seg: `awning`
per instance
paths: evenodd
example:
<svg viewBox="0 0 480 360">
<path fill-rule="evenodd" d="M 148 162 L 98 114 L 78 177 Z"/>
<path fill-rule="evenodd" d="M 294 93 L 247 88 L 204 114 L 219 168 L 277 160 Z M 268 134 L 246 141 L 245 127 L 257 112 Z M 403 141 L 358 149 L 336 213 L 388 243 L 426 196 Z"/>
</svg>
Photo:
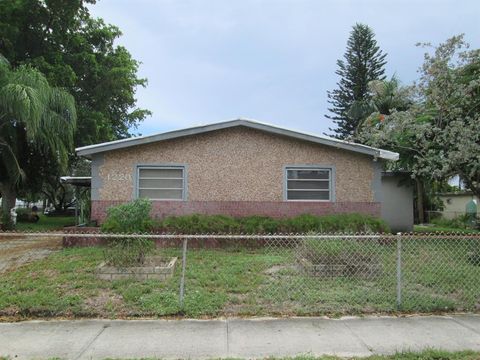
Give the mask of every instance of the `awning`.
<svg viewBox="0 0 480 360">
<path fill-rule="evenodd" d="M 61 183 L 70 184 L 74 186 L 83 187 L 91 187 L 91 177 L 82 177 L 66 176 L 62 176 L 64 177 L 60 177 L 60 179 Z"/>
</svg>

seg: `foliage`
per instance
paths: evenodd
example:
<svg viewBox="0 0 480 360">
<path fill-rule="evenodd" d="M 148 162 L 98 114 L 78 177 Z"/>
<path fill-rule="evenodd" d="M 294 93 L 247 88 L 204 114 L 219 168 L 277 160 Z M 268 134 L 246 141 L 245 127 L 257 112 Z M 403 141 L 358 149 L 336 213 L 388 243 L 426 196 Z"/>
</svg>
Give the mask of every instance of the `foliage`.
<svg viewBox="0 0 480 360">
<path fill-rule="evenodd" d="M 17 193 L 20 188 L 25 187 L 28 180 L 40 176 L 39 165 L 45 163 L 42 159 L 53 159 L 60 169 L 67 164 L 69 151 L 73 148 L 73 139 L 76 123 L 76 109 L 73 97 L 62 89 L 51 87 L 44 75 L 34 68 L 27 66 L 21 66 L 15 69 L 11 68 L 8 63 L 2 62 L 0 66 L 0 190 L 3 199 L 2 204 L 4 212 L 8 212 L 14 206 Z"/>
<path fill-rule="evenodd" d="M 34 223 L 39 221 L 39 215 L 33 213 L 31 208 L 18 208 L 16 209 L 17 219 L 16 217 L 17 222 L 30 222 Z"/>
<path fill-rule="evenodd" d="M 440 217 L 431 219 L 430 222 L 435 225 L 440 227 L 449 228 L 462 229 L 460 230 L 468 229 L 472 228 L 471 224 L 469 221 L 470 219 L 468 215 L 464 214 L 456 217 L 452 219 L 448 219 Z"/>
<path fill-rule="evenodd" d="M 248 216 L 250 217 L 239 218 L 238 222 L 243 233 L 254 234 L 258 233 L 261 234 L 275 233 L 280 231 L 282 222 L 283 221 L 263 216 Z"/>
<path fill-rule="evenodd" d="M 358 141 L 358 135 L 363 127 L 365 121 L 376 121 L 381 123 L 384 119 L 384 115 L 390 115 L 394 111 L 404 111 L 409 109 L 414 103 L 412 87 L 402 86 L 399 80 L 395 75 L 389 80 L 373 80 L 368 83 L 368 92 L 369 98 L 365 100 L 355 101 L 349 109 L 348 113 L 352 116 L 360 119 L 355 130 L 355 137 Z"/>
<path fill-rule="evenodd" d="M 291 232 L 299 233 L 318 232 L 330 233 L 335 232 L 347 232 L 351 233 L 360 232 L 366 233 L 381 232 L 388 232 L 390 231 L 388 226 L 382 219 L 368 215 L 353 213 L 347 214 L 339 214 L 320 216 L 315 216 L 307 214 L 285 220 L 285 227 Z"/>
<path fill-rule="evenodd" d="M 82 224 L 87 224 L 90 222 L 91 208 L 91 190 L 92 189 L 89 188 L 85 189 L 81 190 L 83 191 L 79 191 L 79 196 L 77 200 L 78 202 L 80 212 L 79 217 L 79 223 Z"/>
<path fill-rule="evenodd" d="M 216 215 L 210 216 L 198 214 L 192 214 L 194 215 L 177 216 L 179 217 L 174 216 L 168 217 L 158 223 L 158 227 L 169 232 L 188 233 L 194 234 L 209 233 L 231 233 L 240 232 L 240 224 L 234 218 L 223 215 Z"/>
<path fill-rule="evenodd" d="M 198 214 L 175 217 L 168 217 L 158 223 L 157 226 L 164 231 L 172 232 L 193 234 L 208 233 L 241 233 L 254 234 L 277 233 L 297 233 L 320 232 L 389 232 L 388 227 L 384 221 L 378 218 L 366 215 L 353 213 L 351 214 L 341 214 L 321 216 L 317 216 L 306 214 L 291 218 L 285 219 L 276 219 L 260 216 L 252 216 L 240 218 L 234 218 L 223 215 L 202 215 Z"/>
<path fill-rule="evenodd" d="M 362 120 L 363 112 L 359 115 L 349 111 L 354 103 L 359 107 L 363 102 L 367 102 L 370 98 L 368 85 L 372 80 L 384 80 L 384 67 L 386 63 L 386 55 L 380 49 L 374 37 L 375 36 L 371 28 L 363 24 L 356 24 L 350 34 L 347 44 L 347 48 L 344 56 L 344 60 L 337 60 L 338 69 L 335 73 L 341 78 L 337 84 L 338 88 L 328 92 L 329 103 L 332 107 L 328 110 L 333 114 L 325 116 L 333 121 L 338 127 L 330 130 L 334 132 L 334 136 L 342 139 L 347 138 L 353 135 L 360 121 Z"/>
<path fill-rule="evenodd" d="M 13 1 L 0 1 L 0 51 L 15 68 L 25 65 L 32 66 L 42 72 L 52 86 L 64 88 L 75 98 L 78 118 L 78 130 L 75 134 L 74 141 L 75 146 L 82 146 L 129 137 L 129 130 L 136 127 L 151 112 L 137 107 L 135 93 L 137 87 L 146 85 L 146 80 L 137 76 L 139 64 L 124 47 L 115 45 L 115 41 L 122 35 L 120 30 L 115 26 L 107 24 L 101 19 L 92 18 L 87 7 L 95 4 L 95 0 L 60 0 L 54 1 L 32 0 L 17 0 Z M 76 175 L 78 160 L 74 154 L 70 153 L 67 168 L 58 166 L 57 158 L 49 153 L 35 149 L 25 148 L 29 161 L 23 164 L 27 172 L 40 175 L 27 177 L 25 185 L 18 194 L 20 198 L 45 197 L 58 210 L 69 206 L 73 198 L 72 186 L 60 184 L 59 177 L 65 175 Z"/>
<path fill-rule="evenodd" d="M 414 177 L 438 180 L 443 180 L 458 174 L 473 193 L 480 197 L 480 49 L 469 50 L 462 36 L 454 36 L 433 49 L 433 53 L 427 53 L 421 69 L 421 76 L 414 88 L 416 103 L 404 111 L 394 111 L 389 115 L 383 116 L 381 121 L 375 120 L 376 114 L 371 116 L 359 139 L 370 145 L 386 148 L 399 152 L 404 165 L 412 171 Z"/>
<path fill-rule="evenodd" d="M 144 233 L 151 230 L 153 223 L 150 217 L 151 207 L 151 201 L 144 199 L 138 199 L 132 202 L 112 207 L 107 210 L 107 217 L 101 228 L 105 232 L 110 233 L 129 234 Z M 125 267 L 144 263 L 145 256 L 154 249 L 154 242 L 150 239 L 130 237 L 109 238 L 108 244 L 104 252 L 106 262 L 117 267 Z"/>
<path fill-rule="evenodd" d="M 75 226 L 75 218 L 72 216 L 55 216 L 51 217 L 38 213 L 39 218 L 38 222 L 34 223 L 24 222 L 17 222 L 16 229 L 18 231 L 43 231 L 60 230 L 67 226 Z"/>
<path fill-rule="evenodd" d="M 0 51 L 13 65 L 30 64 L 44 73 L 52 85 L 66 88 L 74 95 L 78 109 L 78 130 L 75 145 L 80 146 L 128 137 L 130 128 L 135 126 L 150 112 L 136 107 L 135 91 L 137 87 L 146 85 L 146 80 L 137 77 L 139 62 L 133 59 L 126 48 L 113 44 L 122 34 L 116 26 L 105 24 L 103 20 L 92 18 L 86 5 L 95 4 L 95 0 L 68 0 L 52 1 L 30 0 L 0 1 Z"/>
<path fill-rule="evenodd" d="M 417 233 L 457 233 L 459 232 L 469 234 L 476 234 L 480 231 L 473 229 L 464 229 L 445 227 L 426 225 L 414 225 L 414 232 Z"/>
<path fill-rule="evenodd" d="M 426 350 L 422 352 L 401 352 L 391 355 L 373 355 L 366 357 L 350 357 L 346 358 L 333 356 L 323 356 L 319 357 L 309 356 L 299 356 L 292 358 L 285 358 L 282 360 L 476 360 L 480 357 L 480 353 L 472 351 L 451 352 L 431 349 L 432 350 Z M 275 360 L 273 357 L 271 360 Z"/>
</svg>

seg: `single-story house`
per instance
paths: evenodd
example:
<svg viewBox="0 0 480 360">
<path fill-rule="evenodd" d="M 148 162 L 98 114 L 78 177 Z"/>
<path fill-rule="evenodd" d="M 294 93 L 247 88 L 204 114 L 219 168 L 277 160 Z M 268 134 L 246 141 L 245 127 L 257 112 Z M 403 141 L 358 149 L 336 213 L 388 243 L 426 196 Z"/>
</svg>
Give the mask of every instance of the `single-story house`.
<svg viewBox="0 0 480 360">
<path fill-rule="evenodd" d="M 443 203 L 444 209 L 436 213 L 440 213 L 443 218 L 448 219 L 452 219 L 466 214 L 466 204 L 473 200 L 478 206 L 480 204 L 478 197 L 474 195 L 471 191 L 457 191 L 459 192 L 443 193 L 436 194 Z"/>
<path fill-rule="evenodd" d="M 318 215 L 355 212 L 381 216 L 385 201 L 390 195 L 385 193 L 382 181 L 383 161 L 399 159 L 397 153 L 336 139 L 291 130 L 251 120 L 239 119 L 223 122 L 87 146 L 76 149 L 78 155 L 90 158 L 92 162 L 91 197 L 92 219 L 101 222 L 105 218 L 107 208 L 140 197 L 152 199 L 154 216 L 159 217 L 197 213 L 210 214 L 223 214 L 235 216 L 261 215 L 275 217 L 289 217 L 306 213 Z M 407 212 L 409 218 L 413 211 L 410 199 L 405 209 L 396 209 L 397 218 Z M 413 223 L 399 229 L 393 224 L 395 230 L 411 230 Z M 389 186 L 388 192 L 396 191 L 395 187 Z"/>
</svg>

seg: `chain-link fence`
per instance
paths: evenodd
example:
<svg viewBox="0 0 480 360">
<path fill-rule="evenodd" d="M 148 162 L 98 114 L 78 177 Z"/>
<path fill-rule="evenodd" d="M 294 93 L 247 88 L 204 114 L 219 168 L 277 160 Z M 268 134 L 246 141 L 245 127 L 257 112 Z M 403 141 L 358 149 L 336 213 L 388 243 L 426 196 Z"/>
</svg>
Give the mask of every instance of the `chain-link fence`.
<svg viewBox="0 0 480 360">
<path fill-rule="evenodd" d="M 480 309 L 480 234 L 351 234 L 263 235 L 186 235 L 164 234 L 125 235 L 111 234 L 66 234 L 60 233 L 26 234 L 0 233 L 0 267 L 3 271 L 0 281 L 0 315 L 77 316 L 156 316 L 184 314 L 188 316 L 248 315 L 328 315 L 405 312 L 475 311 Z M 143 267 L 117 269 L 105 263 L 105 245 L 113 239 L 133 237 L 154 240 L 157 249 L 145 260 Z M 38 244 L 48 238 L 57 243 L 47 255 L 8 265 L 9 253 L 17 240 L 22 248 L 27 243 Z M 33 245 L 29 253 L 41 250 Z M 64 248 L 59 249 L 58 244 L 63 239 Z M 99 245 L 78 247 L 74 245 Z"/>
</svg>

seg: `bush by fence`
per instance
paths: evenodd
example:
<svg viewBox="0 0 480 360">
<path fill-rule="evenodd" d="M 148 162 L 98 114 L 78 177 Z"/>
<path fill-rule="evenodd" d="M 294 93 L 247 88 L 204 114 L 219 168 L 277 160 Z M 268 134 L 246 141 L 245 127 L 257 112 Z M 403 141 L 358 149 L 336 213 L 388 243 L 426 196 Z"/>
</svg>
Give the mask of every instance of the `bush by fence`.
<svg viewBox="0 0 480 360">
<path fill-rule="evenodd" d="M 144 199 L 138 199 L 132 202 L 109 208 L 107 211 L 107 218 L 100 228 L 107 233 L 120 233 L 127 234 L 144 233 L 152 230 L 153 226 L 153 222 L 150 218 L 151 206 L 151 202 Z M 131 237 L 112 237 L 107 241 L 107 245 L 104 251 L 104 256 L 107 264 L 119 267 L 124 267 L 143 263 L 147 254 L 152 252 L 154 248 L 154 244 L 151 240 L 133 236 Z"/>
<path fill-rule="evenodd" d="M 347 214 L 337 214 L 333 215 L 317 216 L 306 214 L 291 218 L 281 219 L 276 219 L 260 216 L 252 216 L 240 218 L 235 218 L 222 215 L 202 215 L 198 214 L 192 215 L 173 217 L 168 217 L 160 221 L 155 225 L 162 231 L 186 234 L 192 234 L 213 233 L 217 234 L 228 233 L 262 234 L 281 233 L 298 233 L 319 232 L 323 233 L 342 232 L 380 233 L 389 232 L 388 225 L 381 219 L 368 215 L 353 213 Z"/>
</svg>

